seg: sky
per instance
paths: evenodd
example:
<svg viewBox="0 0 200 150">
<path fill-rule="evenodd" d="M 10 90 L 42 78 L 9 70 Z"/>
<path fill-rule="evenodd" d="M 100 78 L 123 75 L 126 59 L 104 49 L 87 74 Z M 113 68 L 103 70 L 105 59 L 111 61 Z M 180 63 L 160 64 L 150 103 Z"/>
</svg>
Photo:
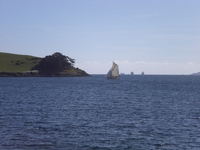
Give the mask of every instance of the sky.
<svg viewBox="0 0 200 150">
<path fill-rule="evenodd" d="M 59 52 L 76 60 L 75 67 L 85 70 L 88 74 L 106 74 L 112 65 L 112 61 L 115 61 L 119 66 L 120 73 L 130 74 L 132 72 L 139 74 L 144 71 L 147 74 L 188 74 L 200 72 L 200 0 L 0 0 L 0 52 L 14 53 L 18 54 L 31 55 L 41 57 Z"/>
</svg>

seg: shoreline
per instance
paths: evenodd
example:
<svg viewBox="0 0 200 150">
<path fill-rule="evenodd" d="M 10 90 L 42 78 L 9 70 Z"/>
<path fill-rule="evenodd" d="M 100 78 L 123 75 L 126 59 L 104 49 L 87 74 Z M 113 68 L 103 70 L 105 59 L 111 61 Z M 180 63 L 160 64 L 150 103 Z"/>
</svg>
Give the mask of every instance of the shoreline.
<svg viewBox="0 0 200 150">
<path fill-rule="evenodd" d="M 0 72 L 0 77 L 89 77 L 90 75 L 86 73 L 87 72 L 80 70 L 75 71 L 77 72 L 71 72 L 69 71 L 52 74 L 49 74 L 41 73 L 37 71 L 30 71 L 14 72 Z"/>
</svg>

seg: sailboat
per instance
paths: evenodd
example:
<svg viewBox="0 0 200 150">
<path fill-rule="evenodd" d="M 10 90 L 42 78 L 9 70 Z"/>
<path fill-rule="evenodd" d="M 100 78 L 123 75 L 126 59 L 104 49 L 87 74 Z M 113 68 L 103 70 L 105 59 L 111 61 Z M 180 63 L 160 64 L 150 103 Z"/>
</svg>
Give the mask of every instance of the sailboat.
<svg viewBox="0 0 200 150">
<path fill-rule="evenodd" d="M 119 77 L 119 67 L 118 66 L 114 61 L 111 68 L 108 72 L 107 75 L 107 79 L 118 79 Z"/>
</svg>

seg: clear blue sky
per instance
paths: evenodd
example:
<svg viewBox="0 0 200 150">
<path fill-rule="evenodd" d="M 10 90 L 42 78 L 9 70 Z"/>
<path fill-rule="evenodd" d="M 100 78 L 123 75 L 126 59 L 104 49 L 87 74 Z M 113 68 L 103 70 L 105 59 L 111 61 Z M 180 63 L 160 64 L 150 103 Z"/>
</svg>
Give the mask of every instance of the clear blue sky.
<svg viewBox="0 0 200 150">
<path fill-rule="evenodd" d="M 76 59 L 76 66 L 91 74 L 106 74 L 114 60 L 119 66 L 120 72 L 129 73 L 132 71 L 136 74 L 140 74 L 143 70 L 147 74 L 189 74 L 200 71 L 200 0 L 0 0 L 0 51 L 5 52 L 21 54 L 28 54 L 41 57 L 52 54 L 55 52 L 59 52 L 72 58 Z"/>
</svg>

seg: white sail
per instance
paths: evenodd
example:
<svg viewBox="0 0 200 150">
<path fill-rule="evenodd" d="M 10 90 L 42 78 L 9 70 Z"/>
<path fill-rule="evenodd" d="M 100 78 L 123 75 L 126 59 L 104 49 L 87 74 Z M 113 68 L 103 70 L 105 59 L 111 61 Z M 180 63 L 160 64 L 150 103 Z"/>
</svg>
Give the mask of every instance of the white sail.
<svg viewBox="0 0 200 150">
<path fill-rule="evenodd" d="M 115 79 L 119 78 L 119 68 L 117 64 L 113 62 L 113 64 L 110 70 L 108 71 L 107 76 L 108 79 Z"/>
</svg>

